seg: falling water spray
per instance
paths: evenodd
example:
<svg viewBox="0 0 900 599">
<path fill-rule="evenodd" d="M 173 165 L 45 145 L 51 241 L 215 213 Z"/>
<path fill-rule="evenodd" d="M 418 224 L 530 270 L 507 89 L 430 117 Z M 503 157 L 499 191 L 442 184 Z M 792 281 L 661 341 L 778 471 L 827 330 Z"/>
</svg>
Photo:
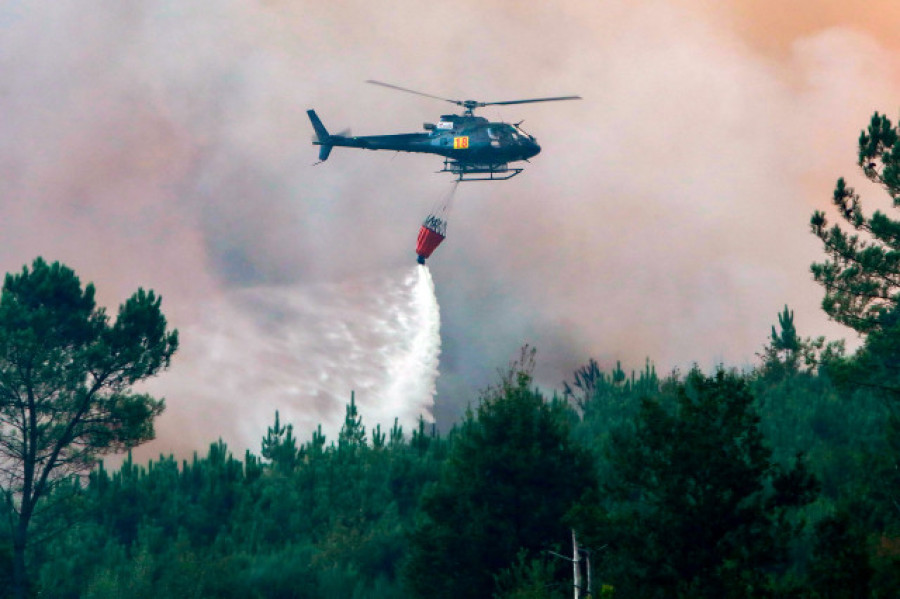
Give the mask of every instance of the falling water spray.
<svg viewBox="0 0 900 599">
<path fill-rule="evenodd" d="M 411 292 L 408 305 L 404 307 L 406 314 L 399 310 L 396 317 L 401 320 L 409 319 L 405 328 L 408 336 L 398 344 L 398 350 L 389 361 L 388 386 L 384 393 L 386 408 L 394 407 L 397 413 L 403 413 L 410 403 L 417 404 L 424 400 L 431 402 L 436 392 L 436 382 L 441 345 L 440 332 L 440 314 L 433 279 L 427 265 L 417 265 L 407 278 Z"/>
<path fill-rule="evenodd" d="M 246 448 L 258 453 L 260 441 L 278 409 L 283 422 L 291 422 L 299 439 L 304 442 L 320 424 L 328 439 L 334 440 L 341 427 L 352 390 L 367 429 L 381 423 L 382 430 L 392 427 L 395 417 L 408 433 L 421 415 L 431 420 L 441 348 L 439 307 L 431 274 L 425 265 L 416 265 L 342 283 L 286 287 L 260 287 L 232 292 L 222 301 L 208 307 L 205 321 L 182 331 L 182 347 L 169 372 L 152 382 L 152 391 L 166 397 L 168 408 L 157 424 L 157 440 L 140 448 L 147 458 L 162 452 L 185 453 L 200 450 L 220 436 L 237 453 Z"/>
</svg>

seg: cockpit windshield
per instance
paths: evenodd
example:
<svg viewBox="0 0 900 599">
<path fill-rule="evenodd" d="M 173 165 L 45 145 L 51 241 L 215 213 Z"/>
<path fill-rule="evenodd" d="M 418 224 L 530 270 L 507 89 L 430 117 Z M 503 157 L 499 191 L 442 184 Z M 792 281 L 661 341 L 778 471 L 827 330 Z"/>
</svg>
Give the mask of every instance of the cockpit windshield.
<svg viewBox="0 0 900 599">
<path fill-rule="evenodd" d="M 512 126 L 518 135 L 523 139 L 533 139 L 532 136 L 520 128 L 516 125 L 512 125 Z"/>
<path fill-rule="evenodd" d="M 534 140 L 529 134 L 515 125 L 504 123 L 492 123 L 490 128 L 487 130 L 489 138 L 493 140 L 503 140 L 519 142 Z"/>
</svg>

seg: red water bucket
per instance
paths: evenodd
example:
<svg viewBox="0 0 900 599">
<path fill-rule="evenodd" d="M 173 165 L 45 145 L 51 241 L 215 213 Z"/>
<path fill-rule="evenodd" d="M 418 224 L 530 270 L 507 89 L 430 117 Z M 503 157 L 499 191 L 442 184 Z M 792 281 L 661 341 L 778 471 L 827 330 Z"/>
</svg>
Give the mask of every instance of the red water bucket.
<svg viewBox="0 0 900 599">
<path fill-rule="evenodd" d="M 426 218 L 419 231 L 416 248 L 419 263 L 424 264 L 426 259 L 430 257 L 434 251 L 446 237 L 446 222 L 432 215 Z"/>
</svg>

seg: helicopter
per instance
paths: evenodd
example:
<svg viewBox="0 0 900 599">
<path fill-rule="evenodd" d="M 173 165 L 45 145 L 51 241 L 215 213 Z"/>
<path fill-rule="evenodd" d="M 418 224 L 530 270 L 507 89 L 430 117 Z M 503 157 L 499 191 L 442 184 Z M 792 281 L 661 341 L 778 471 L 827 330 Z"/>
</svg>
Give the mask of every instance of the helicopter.
<svg viewBox="0 0 900 599">
<path fill-rule="evenodd" d="M 518 104 L 581 99 L 578 95 L 491 102 L 449 99 L 369 79 L 367 83 L 452 103 L 463 108 L 463 114 L 442 115 L 437 124 L 424 122 L 425 133 L 412 133 L 354 137 L 343 134 L 330 134 L 314 110 L 307 111 L 315 133 L 313 144 L 320 146 L 318 164 L 327 160 L 334 146 L 368 149 L 437 154 L 444 157 L 443 171 L 456 175 L 458 181 L 506 180 L 520 174 L 525 168 L 509 165 L 514 162 L 527 161 L 541 151 L 536 139 L 521 128 L 519 123 L 490 122 L 485 118 L 474 115 L 474 110 L 485 106 Z"/>
</svg>

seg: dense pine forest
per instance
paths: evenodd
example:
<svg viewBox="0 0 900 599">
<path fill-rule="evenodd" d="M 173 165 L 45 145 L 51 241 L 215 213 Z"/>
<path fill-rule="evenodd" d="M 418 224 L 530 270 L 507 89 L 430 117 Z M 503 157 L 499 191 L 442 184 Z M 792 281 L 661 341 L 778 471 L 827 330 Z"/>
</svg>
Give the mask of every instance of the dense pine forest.
<svg viewBox="0 0 900 599">
<path fill-rule="evenodd" d="M 180 463 L 167 456 L 140 466 L 128 459 L 116 472 L 97 467 L 86 482 L 57 487 L 35 526 L 31 560 L 40 597 L 570 597 L 571 565 L 547 552 L 568 553 L 572 527 L 591 551 L 595 596 L 640 597 L 699 596 L 892 597 L 900 586 L 900 509 L 897 504 L 897 431 L 887 405 L 868 389 L 841 391 L 823 363 L 801 364 L 798 355 L 811 347 L 782 327 L 755 372 L 675 373 L 660 379 L 650 365 L 638 373 L 602 372 L 593 360 L 575 373 L 563 396 L 547 398 L 531 386 L 527 353 L 452 431 L 441 436 L 423 422 L 413 431 L 367 429 L 352 400 L 338 439 L 328 440 L 318 431 L 304 441 L 276 416 L 257 454 L 232 457 L 223 441 L 212 445 L 205 454 Z M 774 349 L 799 342 L 799 351 Z M 4 587 L 12 575 L 5 565 Z"/>
<path fill-rule="evenodd" d="M 849 354 L 842 343 L 802 335 L 789 306 L 774 314 L 771 332 L 761 330 L 758 362 L 753 369 L 657 373 L 651 362 L 638 369 L 605 369 L 589 358 L 558 390 L 540 391 L 531 376 L 539 354 L 529 347 L 471 405 L 464 418 L 443 435 L 422 420 L 416 429 L 369 427 L 351 395 L 338 438 L 328 439 L 318 430 L 299 433 L 276 413 L 257 451 L 235 457 L 221 440 L 186 462 L 165 456 L 141 465 L 129 458 L 114 472 L 93 464 L 104 454 L 133 447 L 150 436 L 152 419 L 162 408 L 153 398 L 129 392 L 129 385 L 163 368 L 177 346 L 177 335 L 166 331 L 157 298 L 140 290 L 123 308 L 114 324 L 94 311 L 92 286 L 82 292 L 72 273 L 39 260 L 19 275 L 7 277 L 0 303 L 0 378 L 4 473 L 13 472 L 17 455 L 31 470 L 5 478 L 3 507 L 10 526 L 0 528 L 0 595 L 57 598 L 155 597 L 326 598 L 560 598 L 573 596 L 572 531 L 591 565 L 580 582 L 583 596 L 624 598 L 691 597 L 896 598 L 900 580 L 900 224 L 878 211 L 868 218 L 855 191 L 840 179 L 833 200 L 846 231 L 815 212 L 810 225 L 825 247 L 825 261 L 812 265 L 812 277 L 825 288 L 824 311 L 862 336 L 862 348 Z M 860 139 L 859 167 L 900 204 L 900 158 L 892 155 L 899 131 L 878 113 Z M 48 290 L 58 305 L 85 316 L 54 321 L 38 298 Z M 40 404 L 42 396 L 54 409 L 44 421 L 14 420 Z M 23 346 L 45 361 L 68 359 L 64 366 L 36 366 Z M 55 434 L 57 440 L 32 451 L 34 441 Z M 83 342 L 60 343 L 58 353 L 45 354 L 57 338 Z M 37 376 L 43 376 L 31 387 L 14 377 Z M 64 409 L 75 415 L 70 425 L 60 426 Z"/>
</svg>

